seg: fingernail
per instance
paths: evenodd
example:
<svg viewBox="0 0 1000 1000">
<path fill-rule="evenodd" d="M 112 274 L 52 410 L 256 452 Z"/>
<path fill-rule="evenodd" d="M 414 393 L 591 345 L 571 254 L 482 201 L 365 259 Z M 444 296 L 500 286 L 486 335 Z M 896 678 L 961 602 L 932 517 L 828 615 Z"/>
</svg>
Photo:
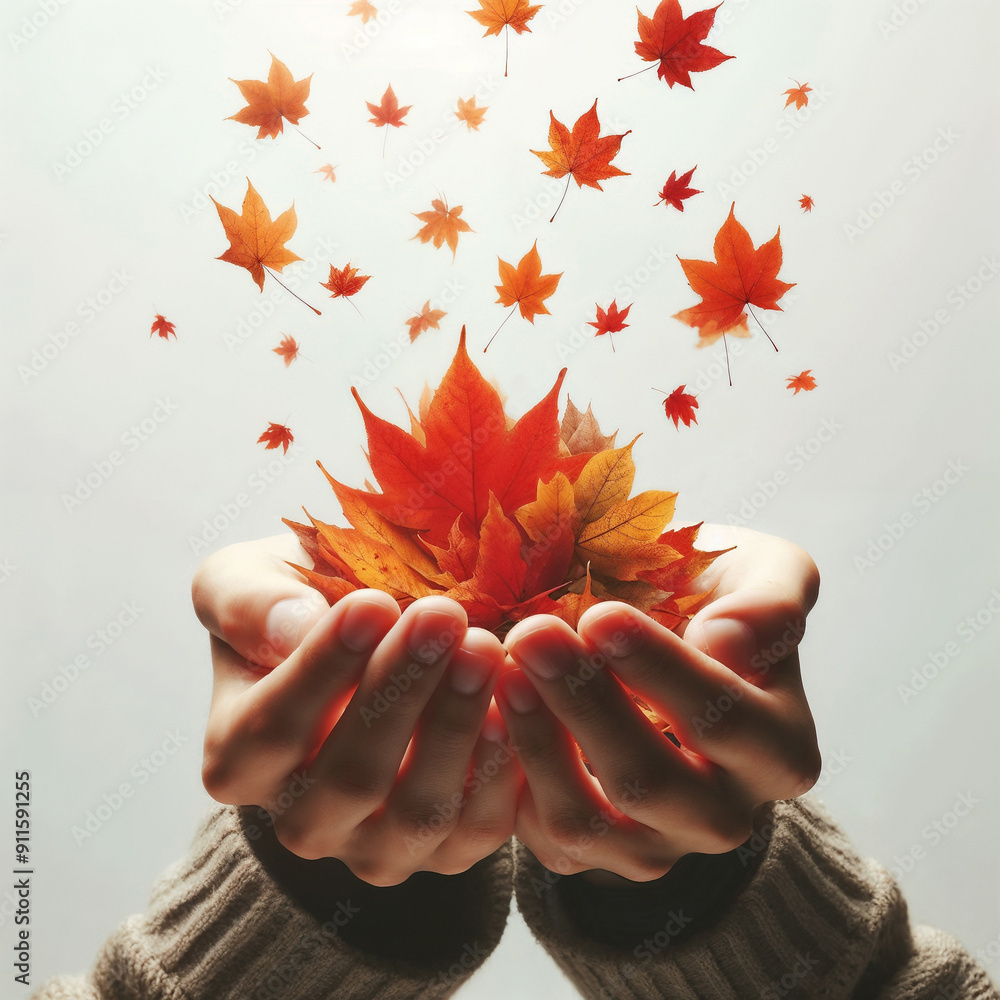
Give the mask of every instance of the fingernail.
<svg viewBox="0 0 1000 1000">
<path fill-rule="evenodd" d="M 494 661 L 486 656 L 466 650 L 459 650 L 453 658 L 449 666 L 449 681 L 453 690 L 464 695 L 473 695 L 479 692 L 488 681 L 494 670 Z"/>
<path fill-rule="evenodd" d="M 265 632 L 267 640 L 277 655 L 286 657 L 297 647 L 302 638 L 328 607 L 318 594 L 316 598 L 307 597 L 288 599 L 277 602 L 268 612 L 265 623 Z"/>
<path fill-rule="evenodd" d="M 702 625 L 702 636 L 708 655 L 731 668 L 747 667 L 751 664 L 756 644 L 753 630 L 744 623 L 735 619 L 722 617 L 705 621 Z"/>
<path fill-rule="evenodd" d="M 372 603 L 367 601 L 357 601 L 350 606 L 339 626 L 338 635 L 340 642 L 353 652 L 361 653 L 371 650 L 384 635 L 385 618 L 376 611 Z"/>
<path fill-rule="evenodd" d="M 517 638 L 510 651 L 515 660 L 536 675 L 547 680 L 556 679 L 571 671 L 576 665 L 576 657 L 572 650 L 559 640 L 547 639 L 543 638 L 544 628 L 525 633 Z"/>
<path fill-rule="evenodd" d="M 644 633 L 637 614 L 615 608 L 586 621 L 585 635 L 588 641 L 594 645 L 608 657 L 621 658 L 629 655 L 639 648 Z"/>
<path fill-rule="evenodd" d="M 539 707 L 541 700 L 536 690 L 528 678 L 515 672 L 506 677 L 503 687 L 503 694 L 511 707 L 520 714 L 526 714 L 533 711 Z"/>
<path fill-rule="evenodd" d="M 424 663 L 432 663 L 439 659 L 445 652 L 453 646 L 460 633 L 460 623 L 455 616 L 440 611 L 429 610 L 420 612 L 411 630 L 408 642 L 409 653 Z"/>
</svg>

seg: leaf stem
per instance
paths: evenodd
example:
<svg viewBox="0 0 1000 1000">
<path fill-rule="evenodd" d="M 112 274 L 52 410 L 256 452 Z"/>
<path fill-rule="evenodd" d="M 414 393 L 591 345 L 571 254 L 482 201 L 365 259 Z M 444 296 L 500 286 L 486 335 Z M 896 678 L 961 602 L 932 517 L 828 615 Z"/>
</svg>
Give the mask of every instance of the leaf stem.
<svg viewBox="0 0 1000 1000">
<path fill-rule="evenodd" d="M 515 303 L 514 307 L 505 319 L 496 330 L 483 350 L 483 353 L 487 353 L 486 352 L 493 341 L 502 328 L 511 317 L 517 309 L 517 303 Z"/>
<path fill-rule="evenodd" d="M 505 26 L 505 79 L 508 75 L 509 51 L 509 34 L 510 26 L 508 22 Z"/>
<path fill-rule="evenodd" d="M 265 271 L 275 279 L 281 287 L 285 289 L 290 294 L 308 307 L 317 315 L 322 315 L 321 311 L 310 304 L 303 299 L 282 282 L 272 270 L 265 265 L 263 265 Z"/>
<path fill-rule="evenodd" d="M 314 145 L 317 150 L 320 150 L 322 147 L 313 140 L 307 136 L 297 126 L 293 126 L 299 134 L 313 145 Z"/>
<path fill-rule="evenodd" d="M 383 159 L 385 158 L 388 132 L 388 125 L 384 125 L 385 131 L 383 143 L 383 148 L 382 155 Z"/>
<path fill-rule="evenodd" d="M 550 220 L 550 223 L 552 223 L 564 201 L 569 189 L 572 176 L 572 172 L 567 174 L 567 184 L 559 203 Z"/>
<path fill-rule="evenodd" d="M 732 380 L 727 338 L 725 333 L 723 333 L 723 338 L 726 357 L 727 365 L 727 371 L 730 388 L 733 385 Z"/>
<path fill-rule="evenodd" d="M 360 317 L 364 320 L 365 318 L 351 297 L 344 296 L 349 303 L 356 311 Z"/>
<path fill-rule="evenodd" d="M 631 78 L 647 71 L 656 67 L 656 63 L 655 62 L 648 66 L 631 74 L 618 78 L 618 82 Z"/>
<path fill-rule="evenodd" d="M 770 336 L 765 329 L 756 315 L 750 307 L 749 303 L 747 303 L 747 310 L 755 320 L 760 328 L 774 348 L 775 351 L 778 352 L 778 348 Z"/>
</svg>

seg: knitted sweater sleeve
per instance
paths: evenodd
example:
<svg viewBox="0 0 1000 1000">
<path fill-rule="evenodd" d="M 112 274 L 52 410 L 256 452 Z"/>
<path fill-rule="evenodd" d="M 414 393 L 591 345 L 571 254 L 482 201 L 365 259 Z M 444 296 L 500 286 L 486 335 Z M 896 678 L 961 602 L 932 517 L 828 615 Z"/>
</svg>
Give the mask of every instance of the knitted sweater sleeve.
<svg viewBox="0 0 1000 1000">
<path fill-rule="evenodd" d="M 752 837 L 737 851 L 744 863 L 755 866 L 754 874 L 731 902 L 694 926 L 682 907 L 628 945 L 606 943 L 587 933 L 565 906 L 572 894 L 555 891 L 560 876 L 547 871 L 521 843 L 515 845 L 515 888 L 519 909 L 536 937 L 588 1000 L 631 998 L 638 1000 L 795 1000 L 1000 1000 L 986 973 L 959 943 L 946 933 L 924 926 L 911 927 L 906 904 L 890 874 L 875 862 L 861 857 L 817 800 L 808 798 L 773 803 L 759 811 Z"/>
<path fill-rule="evenodd" d="M 443 941 L 433 962 L 422 964 L 359 947 L 355 924 L 379 925 L 378 914 L 364 911 L 376 903 L 349 894 L 333 899 L 322 923 L 288 896 L 262 863 L 250 843 L 253 838 L 246 811 L 217 805 L 199 827 L 189 854 L 166 871 L 155 886 L 147 913 L 128 918 L 105 943 L 89 976 L 62 976 L 43 984 L 30 1000 L 387 1000 L 437 1000 L 452 995 L 494 949 L 502 933 L 510 905 L 512 865 L 510 843 L 461 876 L 436 876 L 440 888 L 424 913 L 413 915 L 435 925 L 452 926 L 451 939 Z M 471 898 L 476 916 L 460 929 L 444 918 L 448 910 Z"/>
</svg>

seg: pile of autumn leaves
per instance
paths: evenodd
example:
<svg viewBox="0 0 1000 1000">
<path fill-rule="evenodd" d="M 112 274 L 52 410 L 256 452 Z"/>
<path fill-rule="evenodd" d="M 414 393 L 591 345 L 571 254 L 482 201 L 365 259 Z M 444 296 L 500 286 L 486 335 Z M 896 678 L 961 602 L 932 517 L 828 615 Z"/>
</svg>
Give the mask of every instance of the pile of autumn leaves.
<svg viewBox="0 0 1000 1000">
<path fill-rule="evenodd" d="M 432 397 L 427 391 L 417 414 L 410 412 L 410 432 L 373 414 L 353 390 L 365 420 L 370 467 L 381 491 L 351 488 L 325 473 L 351 527 L 344 528 L 310 518 L 311 526 L 285 519 L 315 563 L 312 569 L 294 566 L 332 604 L 359 587 L 389 592 L 403 607 L 422 596 L 441 595 L 457 600 L 466 609 L 470 624 L 503 634 L 513 623 L 532 614 L 554 614 L 575 627 L 584 610 L 604 599 L 624 600 L 672 629 L 696 611 L 709 595 L 686 593 L 690 583 L 722 553 L 694 549 L 699 526 L 664 531 L 674 512 L 675 493 L 652 489 L 630 497 L 635 473 L 631 444 L 616 449 L 613 435 L 604 436 L 589 408 L 584 414 L 569 401 L 560 421 L 557 401 L 565 368 L 548 394 L 516 422 L 506 415 L 501 397 L 469 359 L 463 329 L 455 359 Z"/>
</svg>

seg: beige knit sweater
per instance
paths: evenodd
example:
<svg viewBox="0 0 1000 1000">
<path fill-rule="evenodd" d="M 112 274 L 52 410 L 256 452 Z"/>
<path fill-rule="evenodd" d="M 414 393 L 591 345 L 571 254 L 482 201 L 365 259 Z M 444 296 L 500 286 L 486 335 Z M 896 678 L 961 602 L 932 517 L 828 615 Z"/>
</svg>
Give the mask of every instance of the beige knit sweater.
<svg viewBox="0 0 1000 1000">
<path fill-rule="evenodd" d="M 89 976 L 55 978 L 36 991 L 32 1000 L 407 1000 L 449 997 L 495 949 L 507 920 L 512 886 L 520 909 L 531 930 L 586 998 L 717 1000 L 808 998 L 812 1000 L 1000 1000 L 985 972 L 953 937 L 929 927 L 911 928 L 898 888 L 883 867 L 859 856 L 819 803 L 808 798 L 775 803 L 760 812 L 753 838 L 743 850 L 762 853 L 755 874 L 713 926 L 669 945 L 670 927 L 634 949 L 615 948 L 583 938 L 560 908 L 559 894 L 550 890 L 552 879 L 522 844 L 508 845 L 451 884 L 477 902 L 478 916 L 447 940 L 433 965 L 416 965 L 385 953 L 378 957 L 344 943 L 341 933 L 359 910 L 350 898 L 338 900 L 322 924 L 281 891 L 248 843 L 243 813 L 233 807 L 215 807 L 199 829 L 188 857 L 169 868 L 156 885 L 147 914 L 127 919 L 104 945 Z"/>
</svg>

